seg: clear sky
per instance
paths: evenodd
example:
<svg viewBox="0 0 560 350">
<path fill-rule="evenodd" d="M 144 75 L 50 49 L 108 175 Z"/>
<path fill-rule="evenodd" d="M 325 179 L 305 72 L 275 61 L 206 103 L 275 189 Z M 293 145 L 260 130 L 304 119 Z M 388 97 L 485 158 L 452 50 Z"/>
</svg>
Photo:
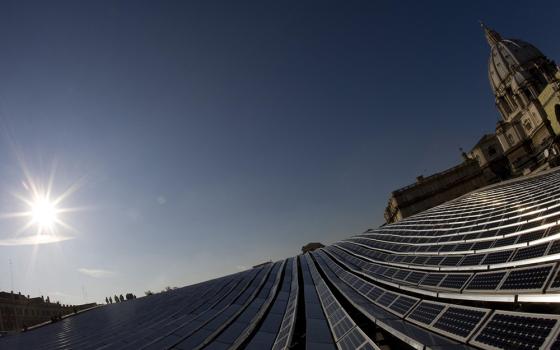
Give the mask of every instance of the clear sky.
<svg viewBox="0 0 560 350">
<path fill-rule="evenodd" d="M 486 132 L 493 132 L 497 118 L 487 76 L 488 47 L 477 21 L 481 19 L 504 36 L 528 40 L 553 59 L 560 59 L 560 7 L 556 1 L 529 3 L 469 1 L 460 6 L 456 2 L 328 1 L 117 1 L 28 1 L 0 1 L 0 213 L 19 211 L 23 205 L 13 194 L 26 194 L 25 167 L 35 183 L 45 187 L 54 164 L 53 196 L 72 186 L 79 188 L 60 203 L 60 207 L 82 209 L 58 214 L 73 230 L 57 225 L 57 235 L 72 238 L 52 244 L 28 245 L 37 228 L 19 230 L 29 219 L 5 217 L 0 221 L 0 290 L 11 290 L 10 265 L 12 261 L 14 288 L 25 294 L 48 295 L 67 304 L 102 300 L 108 295 L 180 286 L 238 271 L 269 259 L 280 259 L 297 254 L 303 244 L 312 241 L 330 243 L 380 224 L 390 191 L 413 182 L 416 176 L 441 170 L 460 162 L 459 146 L 468 149 Z"/>
</svg>

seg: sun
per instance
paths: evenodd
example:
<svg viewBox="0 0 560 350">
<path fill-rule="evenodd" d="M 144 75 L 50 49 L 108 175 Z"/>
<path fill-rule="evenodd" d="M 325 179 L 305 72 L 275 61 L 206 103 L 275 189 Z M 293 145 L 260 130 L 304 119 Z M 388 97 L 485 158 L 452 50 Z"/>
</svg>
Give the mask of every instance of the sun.
<svg viewBox="0 0 560 350">
<path fill-rule="evenodd" d="M 30 208 L 30 214 L 32 222 L 36 225 L 40 233 L 47 231 L 52 231 L 55 224 L 59 221 L 58 216 L 58 210 L 54 202 L 43 196 L 35 198 L 31 203 Z"/>
<path fill-rule="evenodd" d="M 65 214 L 82 210 L 82 208 L 64 206 L 63 202 L 78 189 L 81 183 L 77 182 L 72 184 L 68 187 L 60 195 L 53 195 L 54 174 L 45 183 L 34 181 L 26 172 L 26 177 L 22 182 L 22 186 L 25 192 L 21 193 L 12 192 L 12 195 L 19 200 L 23 206 L 21 211 L 0 214 L 0 218 L 20 218 L 27 219 L 27 223 L 18 230 L 15 234 L 17 236 L 26 234 L 30 228 L 35 232 L 35 237 L 40 238 L 40 236 L 47 235 L 55 239 L 61 234 L 60 230 L 78 232 L 62 218 Z"/>
<path fill-rule="evenodd" d="M 50 174 L 43 177 L 32 176 L 22 159 L 20 163 L 22 169 L 23 177 L 20 183 L 21 187 L 8 192 L 17 200 L 13 205 L 16 211 L 0 212 L 0 220 L 9 219 L 25 220 L 18 228 L 7 237 L 3 237 L 0 231 L 0 245 L 35 245 L 53 243 L 75 238 L 79 231 L 67 221 L 67 216 L 72 213 L 87 210 L 88 207 L 69 206 L 67 201 L 84 183 L 86 176 L 81 177 L 62 188 L 60 184 L 55 186 L 56 163 L 54 161 Z"/>
</svg>

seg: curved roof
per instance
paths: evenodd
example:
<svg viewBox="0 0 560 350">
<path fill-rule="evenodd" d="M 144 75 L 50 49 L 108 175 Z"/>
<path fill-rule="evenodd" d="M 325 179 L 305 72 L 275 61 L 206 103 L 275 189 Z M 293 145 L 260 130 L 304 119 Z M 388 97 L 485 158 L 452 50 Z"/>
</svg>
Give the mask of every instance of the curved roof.
<svg viewBox="0 0 560 350">
<path fill-rule="evenodd" d="M 198 284 L 129 301 L 99 307 L 32 330 L 0 339 L 0 349 L 274 349 L 304 348 L 311 349 L 478 349 L 550 349 L 560 344 L 560 169 L 487 187 L 395 223 L 367 231 L 313 252 Z"/>
</svg>

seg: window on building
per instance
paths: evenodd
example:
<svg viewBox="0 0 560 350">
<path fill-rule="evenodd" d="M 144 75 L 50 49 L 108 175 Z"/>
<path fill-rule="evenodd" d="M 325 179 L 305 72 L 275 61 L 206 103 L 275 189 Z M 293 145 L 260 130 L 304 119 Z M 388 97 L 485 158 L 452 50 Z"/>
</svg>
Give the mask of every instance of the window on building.
<svg viewBox="0 0 560 350">
<path fill-rule="evenodd" d="M 488 154 L 491 156 L 495 155 L 497 153 L 495 148 L 493 147 L 495 146 L 490 146 L 488 149 Z"/>
<path fill-rule="evenodd" d="M 510 114 L 512 112 L 512 108 L 511 107 L 505 98 L 501 97 L 503 98 L 500 98 L 499 103 L 502 107 L 504 110 L 506 114 Z"/>
<path fill-rule="evenodd" d="M 530 119 L 526 119 L 523 121 L 523 125 L 525 129 L 527 132 L 531 132 L 533 129 L 533 124 Z"/>
<path fill-rule="evenodd" d="M 516 109 L 518 107 L 514 97 L 513 96 L 513 90 L 512 92 L 511 88 L 507 88 L 505 92 L 506 92 L 506 96 L 510 97 L 508 98 L 509 101 L 513 107 L 513 109 Z"/>
<path fill-rule="evenodd" d="M 528 98 L 526 99 L 532 100 L 534 96 L 532 94 L 530 90 L 525 88 L 524 90 L 523 88 L 523 91 L 525 95 Z"/>
<path fill-rule="evenodd" d="M 508 133 L 507 135 L 506 133 L 506 137 L 509 145 L 512 146 L 516 143 L 515 142 L 513 135 Z"/>
</svg>

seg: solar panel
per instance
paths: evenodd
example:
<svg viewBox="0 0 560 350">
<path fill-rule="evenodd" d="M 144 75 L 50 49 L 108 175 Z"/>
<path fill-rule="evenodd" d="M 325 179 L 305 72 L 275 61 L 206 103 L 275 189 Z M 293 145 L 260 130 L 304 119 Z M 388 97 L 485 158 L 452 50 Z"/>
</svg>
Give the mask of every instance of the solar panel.
<svg viewBox="0 0 560 350">
<path fill-rule="evenodd" d="M 428 273 L 413 271 L 405 278 L 405 281 L 414 284 L 418 284 L 427 274 Z"/>
<path fill-rule="evenodd" d="M 500 235 L 504 235 L 516 232 L 519 228 L 521 226 L 517 225 L 512 226 L 506 227 L 500 229 L 498 232 Z"/>
<path fill-rule="evenodd" d="M 544 244 L 535 245 L 524 248 L 518 249 L 510 261 L 517 261 L 530 259 L 539 257 L 544 256 L 547 249 L 550 243 L 548 242 Z"/>
<path fill-rule="evenodd" d="M 385 273 L 388 269 L 387 267 L 383 266 L 379 266 L 379 267 L 375 273 L 379 275 L 384 275 Z"/>
<path fill-rule="evenodd" d="M 390 305 L 390 309 L 402 316 L 403 316 L 408 313 L 411 309 L 418 301 L 419 299 L 402 295 L 401 295 Z"/>
<path fill-rule="evenodd" d="M 509 260 L 510 256 L 512 255 L 513 251 L 509 250 L 505 251 L 503 251 L 495 252 L 487 254 L 486 258 L 484 259 L 482 263 L 483 265 L 492 264 L 496 264 L 503 263 Z"/>
<path fill-rule="evenodd" d="M 549 255 L 556 254 L 560 253 L 560 240 L 555 240 L 557 241 L 553 241 L 549 249 L 548 254 Z M 559 225 L 558 227 L 560 227 Z"/>
<path fill-rule="evenodd" d="M 545 233 L 545 231 L 536 231 L 528 233 L 519 236 L 517 243 L 523 243 L 533 241 L 542 238 Z"/>
<path fill-rule="evenodd" d="M 402 261 L 404 263 L 411 263 L 415 258 L 415 256 L 411 255 L 407 255 L 409 256 L 405 256 Z"/>
<path fill-rule="evenodd" d="M 475 330 L 477 326 L 481 324 L 485 317 L 490 311 L 485 309 L 465 308 L 450 306 L 442 314 L 433 325 L 433 328 L 440 330 L 453 337 L 460 340 L 466 340 Z"/>
<path fill-rule="evenodd" d="M 399 269 L 393 268 L 388 268 L 383 272 L 383 276 L 388 277 L 390 277 L 394 275 L 398 270 Z"/>
<path fill-rule="evenodd" d="M 398 296 L 398 294 L 393 293 L 389 292 L 385 292 L 382 296 L 377 299 L 377 301 L 380 305 L 385 306 L 389 306 Z"/>
<path fill-rule="evenodd" d="M 453 251 L 455 249 L 456 245 L 452 244 L 450 244 L 446 245 L 440 246 L 440 249 L 438 250 L 440 254 Z"/>
<path fill-rule="evenodd" d="M 479 265 L 482 260 L 484 259 L 485 255 L 486 254 L 477 254 L 475 255 L 469 255 L 464 258 L 458 265 L 461 266 L 466 266 Z"/>
<path fill-rule="evenodd" d="M 533 221 L 522 224 L 519 231 L 523 230 L 527 230 L 536 228 L 541 226 L 543 221 L 544 220 L 537 220 Z M 534 214 L 532 215 L 527 217 L 528 219 L 529 220 L 534 219 L 536 218 L 536 214 Z"/>
<path fill-rule="evenodd" d="M 344 336 L 338 343 L 340 350 L 346 350 L 363 349 L 365 344 L 370 344 L 366 336 L 357 329 L 353 329 Z M 372 349 L 376 349 L 373 346 Z"/>
<path fill-rule="evenodd" d="M 413 260 L 413 264 L 421 265 L 425 264 L 429 257 L 425 256 L 418 256 Z M 560 244 L 560 241 L 559 242 Z"/>
<path fill-rule="evenodd" d="M 423 301 L 408 315 L 407 319 L 414 321 L 421 324 L 430 325 L 437 317 L 443 310 L 446 306 L 444 304 L 434 303 Z"/>
<path fill-rule="evenodd" d="M 425 263 L 425 265 L 439 265 L 439 263 L 445 258 L 441 256 L 432 256 L 434 257 L 430 257 Z"/>
<path fill-rule="evenodd" d="M 335 335 L 335 338 L 337 341 L 355 326 L 355 325 L 348 316 L 339 316 L 339 319 L 332 319 L 334 320 L 328 319 L 331 323 L 333 331 Z"/>
<path fill-rule="evenodd" d="M 496 231 L 487 231 L 485 232 L 481 232 L 477 237 L 477 239 L 487 238 L 496 236 Z"/>
<path fill-rule="evenodd" d="M 319 291 L 315 285 L 309 265 L 308 258 L 300 258 L 303 281 L 305 308 L 305 315 L 307 327 L 306 342 L 306 347 L 311 347 L 316 344 L 334 344 L 334 340 L 324 313 L 318 293 Z"/>
<path fill-rule="evenodd" d="M 440 266 L 454 266 L 458 264 L 461 260 L 464 257 L 460 256 L 449 256 L 447 257 L 446 257 L 441 261 Z"/>
<path fill-rule="evenodd" d="M 549 287 L 548 286 L 548 290 L 556 290 L 560 289 L 560 270 L 559 268 Z"/>
<path fill-rule="evenodd" d="M 502 311 L 497 311 L 474 337 L 473 344 L 478 346 L 489 347 L 500 349 L 540 349 L 550 337 L 558 322 L 557 316 L 535 314 L 530 316 Z"/>
<path fill-rule="evenodd" d="M 552 226 L 546 229 L 545 234 L 546 237 L 558 234 L 559 232 L 560 234 L 560 225 L 555 225 L 557 226 Z"/>
<path fill-rule="evenodd" d="M 453 249 L 453 251 L 457 252 L 464 251 L 470 251 L 472 247 L 475 244 L 471 243 L 465 243 L 461 244 L 457 244 Z"/>
<path fill-rule="evenodd" d="M 420 284 L 420 285 L 429 286 L 437 286 L 445 276 L 445 274 L 441 273 L 430 273 L 424 278 Z"/>
<path fill-rule="evenodd" d="M 514 290 L 518 291 L 537 290 L 542 290 L 552 270 L 553 264 L 541 266 L 511 270 L 499 290 Z"/>
<path fill-rule="evenodd" d="M 290 283 L 289 290 L 289 297 L 285 311 L 282 320 L 279 331 L 272 347 L 275 350 L 287 348 L 292 338 L 295 325 L 295 320 L 297 308 L 298 296 L 298 277 L 297 260 L 296 258 L 292 258 L 286 269 L 286 274 L 283 288 L 287 288 L 287 284 Z M 261 345 L 265 347 L 267 344 L 254 344 L 257 348 Z M 283 310 L 278 310 L 277 313 L 281 314 Z M 278 296 L 276 303 L 279 303 Z M 266 324 L 266 319 L 265 322 L 261 328 Z M 259 339 L 256 335 L 254 338 Z M 248 347 L 252 344 L 249 342 Z M 266 328 L 262 331 L 266 332 Z M 272 310 L 275 310 L 273 305 Z"/>
<path fill-rule="evenodd" d="M 477 273 L 469 283 L 465 289 L 466 290 L 495 290 L 500 284 L 507 272 L 508 271 L 499 271 L 501 272 L 483 273 Z"/>
<path fill-rule="evenodd" d="M 441 282 L 438 287 L 440 288 L 455 289 L 461 289 L 467 281 L 472 275 L 473 274 L 448 274 Z"/>
<path fill-rule="evenodd" d="M 477 250 L 487 249 L 491 247 L 494 242 L 495 241 L 480 241 L 482 242 L 477 242 L 473 245 L 472 249 L 476 251 Z"/>
</svg>

